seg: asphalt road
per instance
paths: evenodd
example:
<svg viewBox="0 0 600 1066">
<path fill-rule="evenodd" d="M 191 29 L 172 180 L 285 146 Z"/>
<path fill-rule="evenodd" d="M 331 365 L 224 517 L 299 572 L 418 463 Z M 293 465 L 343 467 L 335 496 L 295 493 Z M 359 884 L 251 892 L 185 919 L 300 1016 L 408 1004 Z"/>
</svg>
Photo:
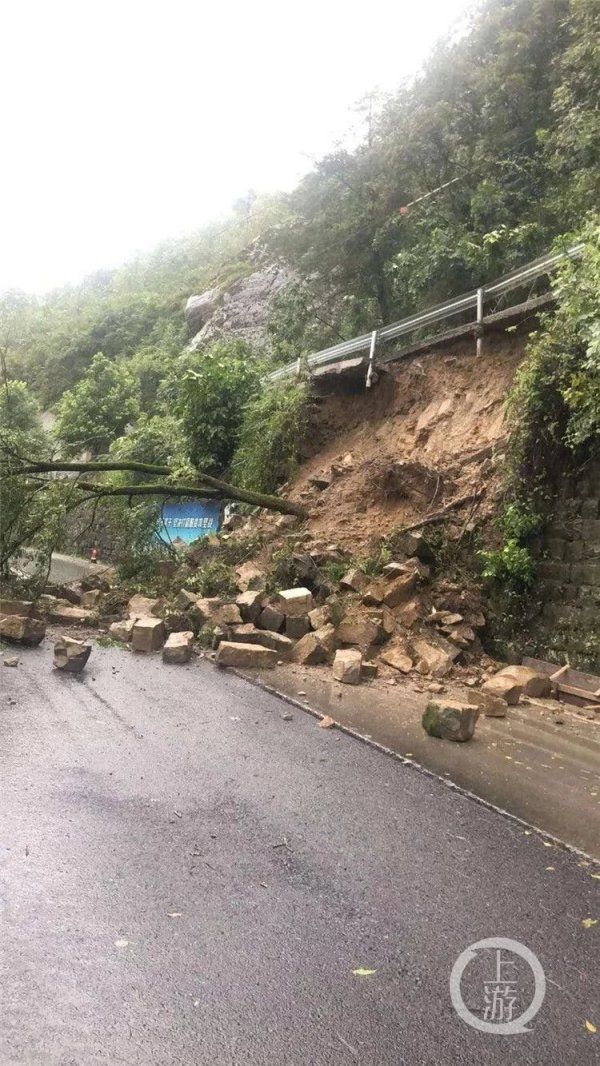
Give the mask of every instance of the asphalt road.
<svg viewBox="0 0 600 1066">
<path fill-rule="evenodd" d="M 426 776 L 334 730 L 321 730 L 313 718 L 206 662 L 167 668 L 159 660 L 96 647 L 83 679 L 52 673 L 49 647 L 25 654 L 18 669 L 0 668 L 0 1064 L 95 1066 L 99 1064 L 265 1066 L 506 1064 L 586 1064 L 600 1061 L 600 925 L 584 927 L 581 920 L 600 917 L 600 882 L 580 859 Z M 465 947 L 490 935 L 516 938 L 537 954 L 547 976 L 546 998 L 528 1033 L 506 1036 L 477 1032 L 455 1014 L 449 998 L 449 974 Z M 482 1018 L 484 973 L 471 970 L 463 988 L 468 1007 Z M 525 971 L 515 977 L 523 1006 L 531 994 Z"/>
</svg>

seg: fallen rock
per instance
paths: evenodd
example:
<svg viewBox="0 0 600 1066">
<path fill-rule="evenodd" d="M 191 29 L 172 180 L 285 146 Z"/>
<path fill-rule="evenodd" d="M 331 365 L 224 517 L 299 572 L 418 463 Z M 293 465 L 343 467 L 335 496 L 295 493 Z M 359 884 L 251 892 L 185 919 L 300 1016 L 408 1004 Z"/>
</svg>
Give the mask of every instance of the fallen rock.
<svg viewBox="0 0 600 1066">
<path fill-rule="evenodd" d="M 263 603 L 263 592 L 259 590 L 247 590 L 239 595 L 235 601 L 244 622 L 255 622 L 261 612 Z"/>
<path fill-rule="evenodd" d="M 4 658 L 3 662 L 5 667 L 18 667 L 19 663 L 19 660 L 17 656 L 9 656 Z"/>
<path fill-rule="evenodd" d="M 329 605 L 323 605 L 325 606 L 317 607 L 310 611 L 308 615 L 309 621 L 312 629 L 316 630 L 329 623 L 332 621 L 332 612 Z"/>
<path fill-rule="evenodd" d="M 420 672 L 431 674 L 437 677 L 443 677 L 449 673 L 455 659 L 459 653 L 458 649 L 446 641 L 441 642 L 441 637 L 439 643 L 435 643 L 421 639 L 414 639 L 411 645 L 413 653 L 417 660 Z"/>
<path fill-rule="evenodd" d="M 162 656 L 163 661 L 168 664 L 184 664 L 190 661 L 193 649 L 193 639 L 194 635 L 192 631 L 184 631 L 180 632 L 172 632 L 168 637 L 166 642 L 163 647 Z"/>
<path fill-rule="evenodd" d="M 344 644 L 355 645 L 364 650 L 365 650 L 371 645 L 380 641 L 381 635 L 380 625 L 370 619 L 360 619 L 344 618 L 340 624 L 336 627 L 336 637 L 339 643 Z"/>
<path fill-rule="evenodd" d="M 523 692 L 522 685 L 509 675 L 500 676 L 496 674 L 483 683 L 481 691 L 502 699 L 510 706 L 517 705 Z"/>
<path fill-rule="evenodd" d="M 322 473 L 320 474 L 315 474 L 308 478 L 308 484 L 320 491 L 322 491 L 330 486 L 332 478 L 330 474 Z"/>
<path fill-rule="evenodd" d="M 267 605 L 260 613 L 256 621 L 256 625 L 261 628 L 270 630 L 274 632 L 278 632 L 282 630 L 285 623 L 285 616 L 282 612 L 271 605 Z"/>
<path fill-rule="evenodd" d="M 150 617 L 143 617 L 135 620 L 132 632 L 132 647 L 135 652 L 142 652 L 147 653 L 162 649 L 165 639 L 165 631 L 164 624 L 161 619 Z"/>
<path fill-rule="evenodd" d="M 423 727 L 429 736 L 460 742 L 466 742 L 472 738 L 475 730 L 475 726 L 480 713 L 477 707 L 456 701 L 437 699 L 429 702 L 423 715 L 422 722 Z"/>
<path fill-rule="evenodd" d="M 14 615 L 8 615 L 0 618 L 0 638 L 28 646 L 36 646 L 44 639 L 46 631 L 46 625 L 44 621 L 37 618 Z"/>
<path fill-rule="evenodd" d="M 532 698 L 540 697 L 545 698 L 551 696 L 553 689 L 553 684 L 550 678 L 546 675 L 539 672 L 532 668 L 520 665 L 511 665 L 500 670 L 496 677 L 506 677 L 514 679 L 522 688 L 523 694 Z"/>
<path fill-rule="evenodd" d="M 389 586 L 384 580 L 377 580 L 370 583 L 364 591 L 362 598 L 362 602 L 367 606 L 379 606 L 383 603 L 386 592 Z"/>
<path fill-rule="evenodd" d="M 468 694 L 468 702 L 473 705 L 478 707 L 486 717 L 502 718 L 506 717 L 508 709 L 508 704 L 506 700 L 489 692 L 478 690 L 471 690 Z"/>
<path fill-rule="evenodd" d="M 135 624 L 134 619 L 126 619 L 128 620 L 115 621 L 109 626 L 108 635 L 111 639 L 124 643 L 128 643 L 131 641 L 134 624 Z"/>
<path fill-rule="evenodd" d="M 308 615 L 300 615 L 296 616 L 287 616 L 285 622 L 285 635 L 292 640 L 298 640 L 311 630 L 311 624 Z"/>
<path fill-rule="evenodd" d="M 405 603 L 401 604 L 395 612 L 395 616 L 399 623 L 407 628 L 411 628 L 419 619 L 423 618 L 425 612 L 423 606 L 419 600 L 415 599 L 411 599 Z"/>
<path fill-rule="evenodd" d="M 197 594 L 186 588 L 182 588 L 175 598 L 175 603 L 176 607 L 184 611 L 195 606 L 198 599 Z"/>
<path fill-rule="evenodd" d="M 386 581 L 391 581 L 408 573 L 408 570 L 405 564 L 396 561 L 392 561 L 384 566 L 382 572 Z"/>
<path fill-rule="evenodd" d="M 152 598 L 139 594 L 135 594 L 129 601 L 127 605 L 127 613 L 130 618 L 140 618 L 152 615 L 152 610 L 158 602 L 158 598 Z"/>
<path fill-rule="evenodd" d="M 328 652 L 315 631 L 307 634 L 298 641 L 293 650 L 291 655 L 292 661 L 305 665 L 315 665 L 326 661 L 328 657 Z"/>
<path fill-rule="evenodd" d="M 231 626 L 223 625 L 216 625 L 212 628 L 211 639 L 211 646 L 213 650 L 217 649 L 222 641 L 233 641 L 234 637 L 234 631 Z M 240 629 L 244 627 L 236 627 Z"/>
<path fill-rule="evenodd" d="M 82 593 L 80 599 L 80 606 L 83 608 L 92 610 L 96 609 L 102 594 L 99 589 L 92 589 Z"/>
<path fill-rule="evenodd" d="M 91 622 L 93 617 L 93 613 L 81 607 L 57 605 L 49 610 L 48 615 L 49 620 L 58 624 L 71 625 L 79 625 Z"/>
<path fill-rule="evenodd" d="M 32 613 L 34 609 L 34 605 L 32 601 L 27 601 L 16 599 L 4 598 L 0 598 L 0 616 L 15 615 L 22 617 L 26 617 Z"/>
<path fill-rule="evenodd" d="M 318 639 L 329 655 L 335 651 L 338 643 L 336 635 L 336 630 L 332 623 L 327 623 L 327 624 L 314 631 L 314 636 Z"/>
<path fill-rule="evenodd" d="M 364 590 L 368 584 L 369 580 L 362 570 L 357 568 L 353 568 L 346 573 L 340 580 L 340 586 L 351 591 L 360 592 Z"/>
<path fill-rule="evenodd" d="M 380 655 L 381 661 L 403 673 L 408 674 L 413 669 L 414 665 L 413 661 L 402 647 L 387 647 Z"/>
<path fill-rule="evenodd" d="M 257 629 L 251 622 L 235 628 L 232 638 L 237 643 L 258 644 L 276 651 L 279 659 L 289 660 L 294 647 L 294 642 L 289 637 L 274 631 Z"/>
<path fill-rule="evenodd" d="M 194 628 L 200 629 L 205 625 L 213 622 L 213 613 L 217 608 L 221 606 L 221 600 L 217 597 L 209 598 L 198 598 L 193 606 L 189 611 L 189 618 Z"/>
<path fill-rule="evenodd" d="M 422 535 L 417 531 L 412 531 L 394 535 L 394 549 L 406 558 L 417 557 L 427 563 L 432 561 L 433 555 L 432 551 L 429 545 Z"/>
<path fill-rule="evenodd" d="M 244 668 L 273 668 L 277 661 L 277 653 L 273 650 L 259 644 L 223 641 L 220 644 L 216 654 L 215 660 L 218 666 L 228 666 Z"/>
<path fill-rule="evenodd" d="M 353 649 L 341 649 L 336 652 L 333 664 L 333 675 L 336 680 L 346 684 L 359 684 L 361 679 L 362 655 L 359 651 Z"/>
<path fill-rule="evenodd" d="M 237 567 L 235 572 L 238 580 L 238 586 L 243 591 L 253 591 L 264 590 L 266 585 L 266 574 L 258 568 L 252 563 L 246 562 Z"/>
<path fill-rule="evenodd" d="M 81 672 L 84 668 L 91 654 L 92 647 L 89 642 L 81 641 L 66 636 L 62 636 L 55 642 L 54 649 L 54 668 L 73 673 Z"/>
<path fill-rule="evenodd" d="M 325 715 L 319 722 L 319 727 L 323 729 L 328 729 L 332 728 L 335 724 L 335 720 L 331 716 Z"/>
<path fill-rule="evenodd" d="M 313 609 L 314 605 L 312 593 L 306 588 L 301 587 L 279 591 L 277 598 L 277 607 L 286 616 L 295 616 L 307 614 Z"/>
<path fill-rule="evenodd" d="M 390 608 L 394 608 L 408 599 L 416 584 L 416 574 L 413 572 L 401 576 L 388 583 L 383 598 L 383 603 Z"/>
<path fill-rule="evenodd" d="M 361 667 L 361 676 L 366 680 L 373 679 L 378 676 L 378 664 L 373 662 L 368 662 L 363 661 Z"/>
<path fill-rule="evenodd" d="M 227 603 L 214 606 L 211 613 L 211 618 L 215 625 L 233 626 L 242 624 L 242 617 L 238 606 L 234 603 Z"/>
</svg>

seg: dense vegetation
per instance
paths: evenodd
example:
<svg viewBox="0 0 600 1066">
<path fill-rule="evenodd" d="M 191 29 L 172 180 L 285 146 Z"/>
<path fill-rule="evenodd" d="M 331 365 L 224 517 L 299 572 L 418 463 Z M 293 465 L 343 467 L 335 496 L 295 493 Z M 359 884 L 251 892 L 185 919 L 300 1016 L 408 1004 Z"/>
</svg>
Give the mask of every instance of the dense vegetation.
<svg viewBox="0 0 600 1066">
<path fill-rule="evenodd" d="M 263 392 L 261 380 L 266 367 L 375 326 L 499 274 L 546 250 L 559 236 L 580 230 L 597 207 L 600 182 L 600 9 L 595 0 L 488 0 L 474 8 L 467 32 L 437 45 L 421 75 L 384 101 L 364 101 L 365 138 L 354 151 L 341 149 L 324 158 L 289 196 L 244 199 L 227 220 L 141 256 L 117 270 L 100 272 L 80 284 L 37 298 L 14 292 L 0 297 L 0 354 L 6 387 L 3 408 L 5 476 L 20 454 L 30 460 L 58 450 L 62 457 L 86 452 L 115 460 L 166 464 L 179 484 L 195 480 L 199 467 L 207 476 L 231 477 L 248 490 L 271 493 L 291 474 L 306 411 L 304 386 Z M 593 286 L 586 295 L 567 275 L 560 282 L 574 294 L 563 301 L 555 326 L 545 325 L 517 387 L 514 470 L 531 466 L 531 448 L 522 429 L 539 414 L 535 404 L 560 409 L 560 437 L 566 450 L 587 446 L 598 430 L 597 333 L 590 337 L 597 308 Z M 227 339 L 194 352 L 184 350 L 190 336 L 182 312 L 187 296 L 213 286 L 224 289 L 262 263 L 285 260 L 294 279 L 272 301 L 266 345 L 262 351 Z M 156 505 L 111 496 L 114 529 L 138 530 L 145 551 Z M 105 474 L 103 483 L 121 490 L 144 479 L 131 471 Z M 41 491 L 36 482 L 18 490 L 9 479 L 3 492 L 26 492 L 31 516 Z M 54 409 L 58 421 L 50 438 L 41 429 L 37 407 Z M 13 551 L 19 524 L 9 509 L 1 535 Z M 580 353 L 574 363 L 558 365 L 563 348 Z M 549 417 L 543 432 L 558 433 L 556 420 Z M 523 547 L 521 536 L 507 536 L 517 550 Z M 515 551 L 514 566 L 525 565 L 524 556 Z"/>
</svg>

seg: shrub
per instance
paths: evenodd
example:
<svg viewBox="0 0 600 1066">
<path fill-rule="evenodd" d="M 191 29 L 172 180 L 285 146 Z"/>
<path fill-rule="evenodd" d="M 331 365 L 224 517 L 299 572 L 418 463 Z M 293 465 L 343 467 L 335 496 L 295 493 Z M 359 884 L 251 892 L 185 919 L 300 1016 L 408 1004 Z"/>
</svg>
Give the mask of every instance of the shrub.
<svg viewBox="0 0 600 1066">
<path fill-rule="evenodd" d="M 242 487 L 258 492 L 272 493 L 293 475 L 299 449 L 305 432 L 308 406 L 307 385 L 302 381 L 297 381 L 292 384 L 285 382 L 265 389 L 246 404 L 239 436 L 239 444 L 234 456 L 232 466 L 234 478 Z"/>
</svg>

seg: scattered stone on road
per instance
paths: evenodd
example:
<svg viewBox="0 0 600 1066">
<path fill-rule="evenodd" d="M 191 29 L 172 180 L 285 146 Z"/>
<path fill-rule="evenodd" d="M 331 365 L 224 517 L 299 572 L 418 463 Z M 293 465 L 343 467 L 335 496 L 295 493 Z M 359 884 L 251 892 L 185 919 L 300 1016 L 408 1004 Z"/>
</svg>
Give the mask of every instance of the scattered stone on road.
<svg viewBox="0 0 600 1066">
<path fill-rule="evenodd" d="M 479 708 L 467 704 L 449 700 L 431 700 L 428 705 L 423 715 L 422 722 L 423 727 L 429 736 L 460 742 L 469 741 L 473 736 L 477 720 L 479 716 Z"/>
<path fill-rule="evenodd" d="M 4 666 L 9 667 L 17 667 L 19 664 L 19 660 L 17 656 L 11 656 L 4 658 Z"/>
<path fill-rule="evenodd" d="M 162 655 L 163 661 L 168 664 L 184 664 L 189 662 L 192 656 L 194 635 L 192 631 L 184 631 L 180 632 L 174 632 L 169 635 L 163 648 Z"/>
<path fill-rule="evenodd" d="M 132 647 L 134 651 L 147 653 L 161 649 L 165 641 L 165 628 L 162 619 L 151 617 L 136 618 L 132 632 Z"/>
<path fill-rule="evenodd" d="M 129 643 L 132 638 L 132 634 L 135 622 L 132 618 L 111 623 L 108 630 L 108 636 L 112 639 L 124 643 Z"/>
<path fill-rule="evenodd" d="M 496 674 L 483 683 L 481 690 L 482 692 L 498 697 L 504 700 L 510 707 L 518 704 L 523 691 L 522 685 L 511 676 L 506 675 L 502 676 Z"/>
<path fill-rule="evenodd" d="M 35 646 L 41 643 L 46 633 L 46 624 L 41 619 L 15 615 L 8 615 L 0 619 L 0 637 L 9 641 L 29 646 Z"/>
<path fill-rule="evenodd" d="M 468 691 L 468 702 L 474 706 L 478 706 L 483 713 L 485 717 L 503 718 L 507 716 L 508 706 L 506 700 L 489 692 L 474 690 Z"/>
<path fill-rule="evenodd" d="M 551 696 L 553 688 L 553 684 L 551 680 L 547 675 L 540 673 L 534 669 L 526 666 L 518 665 L 510 665 L 502 669 L 494 676 L 497 678 L 509 678 L 514 680 L 521 686 L 524 695 L 535 698 L 539 697 L 543 698 Z"/>
<path fill-rule="evenodd" d="M 222 641 L 217 651 L 215 660 L 218 666 L 230 666 L 244 668 L 273 668 L 277 661 L 277 654 L 274 650 L 256 644 Z"/>
<path fill-rule="evenodd" d="M 309 589 L 300 587 L 286 590 L 282 590 L 278 593 L 276 607 L 285 615 L 295 616 L 307 614 L 313 609 L 314 605 L 313 596 Z"/>
<path fill-rule="evenodd" d="M 85 668 L 91 653 L 92 648 L 91 643 L 62 635 L 54 644 L 54 668 L 72 673 L 79 673 Z"/>
<path fill-rule="evenodd" d="M 355 649 L 341 649 L 336 652 L 333 664 L 333 675 L 336 680 L 346 684 L 359 684 L 361 680 L 362 656 L 361 652 Z"/>
</svg>

